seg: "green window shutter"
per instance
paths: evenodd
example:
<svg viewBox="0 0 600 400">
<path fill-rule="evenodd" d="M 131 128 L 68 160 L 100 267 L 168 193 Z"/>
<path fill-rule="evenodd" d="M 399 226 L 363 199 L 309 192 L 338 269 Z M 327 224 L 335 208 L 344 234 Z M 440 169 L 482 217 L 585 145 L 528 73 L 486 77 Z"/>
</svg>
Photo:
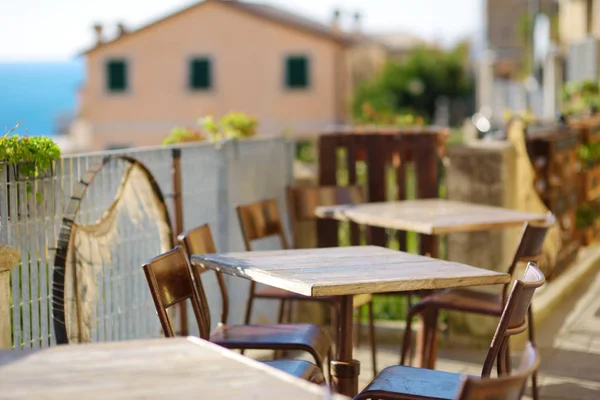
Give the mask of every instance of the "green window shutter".
<svg viewBox="0 0 600 400">
<path fill-rule="evenodd" d="M 190 89 L 195 90 L 204 90 L 212 88 L 211 73 L 211 60 L 207 58 L 196 58 L 190 61 L 189 76 L 189 85 Z"/>
<path fill-rule="evenodd" d="M 286 63 L 286 86 L 289 88 L 307 88 L 309 85 L 309 62 L 307 57 L 303 56 L 292 56 L 287 58 Z"/>
<path fill-rule="evenodd" d="M 122 92 L 126 91 L 128 87 L 127 74 L 127 64 L 125 60 L 111 60 L 106 63 L 107 81 L 107 88 L 109 92 Z"/>
</svg>

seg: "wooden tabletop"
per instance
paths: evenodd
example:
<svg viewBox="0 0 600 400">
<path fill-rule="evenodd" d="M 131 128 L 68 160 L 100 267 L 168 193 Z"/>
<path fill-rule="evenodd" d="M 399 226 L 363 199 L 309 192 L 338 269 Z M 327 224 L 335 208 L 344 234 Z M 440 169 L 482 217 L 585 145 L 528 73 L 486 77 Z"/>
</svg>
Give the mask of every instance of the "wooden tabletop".
<svg viewBox="0 0 600 400">
<path fill-rule="evenodd" d="M 189 399 L 194 398 L 217 399 L 326 399 L 326 389 L 306 382 L 258 362 L 197 338 L 176 338 L 80 345 L 66 345 L 34 350 L 16 350 L 0 352 L 0 398 L 5 399 L 159 399 Z M 340 395 L 334 395 L 334 399 L 347 399 Z"/>
<path fill-rule="evenodd" d="M 289 250 L 197 255 L 192 255 L 192 263 L 233 275 L 308 296 L 352 295 L 366 293 L 378 293 L 498 284 L 510 282 L 510 275 L 478 268 L 458 263 L 440 260 L 374 246 L 347 247 Z"/>
<path fill-rule="evenodd" d="M 528 221 L 542 221 L 547 217 L 542 214 L 530 213 L 497 207 L 438 199 L 423 199 L 392 202 L 366 203 L 355 205 L 346 205 L 319 207 L 315 210 L 319 218 L 331 218 L 343 221 L 353 221 L 360 224 L 435 235 L 456 232 L 468 232 L 518 226 Z"/>
</svg>

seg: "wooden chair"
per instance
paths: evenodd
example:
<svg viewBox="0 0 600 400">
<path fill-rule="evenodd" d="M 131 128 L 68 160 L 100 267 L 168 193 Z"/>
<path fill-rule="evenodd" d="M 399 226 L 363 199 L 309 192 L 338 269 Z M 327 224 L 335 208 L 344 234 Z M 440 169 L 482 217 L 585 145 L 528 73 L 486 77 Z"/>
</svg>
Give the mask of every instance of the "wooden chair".
<svg viewBox="0 0 600 400">
<path fill-rule="evenodd" d="M 411 349 L 411 339 L 412 333 L 411 326 L 414 316 L 427 310 L 433 310 L 436 316 L 440 309 L 459 311 L 501 317 L 510 283 L 503 285 L 501 292 L 497 294 L 477 291 L 469 289 L 450 289 L 427 296 L 411 308 L 406 318 L 407 324 L 404 336 L 400 364 L 404 366 L 408 354 Z M 523 230 L 516 252 L 507 272 L 514 277 L 516 267 L 519 262 L 538 262 L 542 255 L 542 248 L 547 232 L 555 222 L 554 216 L 550 214 L 543 223 L 526 223 Z M 529 324 L 528 329 L 529 341 L 535 345 L 532 309 L 528 309 Z M 534 372 L 532 376 L 532 390 L 534 399 L 537 399 L 537 376 Z M 423 345 L 432 348 L 431 342 Z M 428 329 L 437 329 L 436 325 Z M 434 317 L 435 322 L 438 317 Z"/>
<path fill-rule="evenodd" d="M 261 201 L 236 207 L 246 250 L 252 251 L 252 241 L 278 236 L 282 249 L 290 249 L 284 230 L 276 198 Z M 255 299 L 275 300 L 280 302 L 279 313 L 279 323 L 284 320 L 286 305 L 288 310 L 287 317 L 289 323 L 291 318 L 291 306 L 293 301 L 308 301 L 326 303 L 330 306 L 333 313 L 331 321 L 336 321 L 338 304 L 336 297 L 309 297 L 273 287 L 263 287 L 257 288 L 255 282 L 251 282 L 245 318 L 246 325 L 250 322 L 253 304 Z M 293 213 L 292 220 L 297 216 L 305 217 L 311 212 L 307 211 L 312 207 L 312 212 L 319 201 L 327 198 L 331 201 L 340 200 L 355 201 L 363 197 L 356 187 L 344 188 L 326 188 L 321 194 L 329 195 L 321 197 L 308 196 L 309 202 L 294 201 L 293 209 L 303 210 L 299 213 Z M 372 295 L 359 295 L 354 298 L 354 308 L 359 309 L 365 305 L 369 306 L 369 327 L 372 353 L 373 375 L 377 374 L 375 339 L 372 304 Z M 288 194 L 288 199 L 297 193 Z"/>
<path fill-rule="evenodd" d="M 144 264 L 143 268 L 165 336 L 174 337 L 175 333 L 167 310 L 173 306 L 189 300 L 198 324 L 201 338 L 230 349 L 277 349 L 302 350 L 312 354 L 317 365 L 302 360 L 286 360 L 266 361 L 267 364 L 296 376 L 315 383 L 323 384 L 325 380 L 323 374 L 323 354 L 328 354 L 332 341 L 316 326 L 307 324 L 301 325 L 278 325 L 232 326 L 222 325 L 214 332 L 210 334 L 210 316 L 205 294 L 199 285 L 195 285 L 188 259 L 182 247 L 178 246 L 172 250 L 156 257 Z"/>
<path fill-rule="evenodd" d="M 524 332 L 527 328 L 527 312 L 536 289 L 543 285 L 545 281 L 544 275 L 534 264 L 530 262 L 521 280 L 516 281 L 509 295 L 484 363 L 480 380 L 452 373 L 404 366 L 393 366 L 385 369 L 354 399 L 495 399 L 519 399 L 523 392 L 527 377 L 533 374 L 539 365 L 539 361 L 533 345 L 529 344 L 524 356 L 524 363 L 514 375 L 508 376 L 510 369 L 508 343 L 511 336 Z M 492 369 L 495 361 L 500 379 L 490 379 Z"/>
</svg>

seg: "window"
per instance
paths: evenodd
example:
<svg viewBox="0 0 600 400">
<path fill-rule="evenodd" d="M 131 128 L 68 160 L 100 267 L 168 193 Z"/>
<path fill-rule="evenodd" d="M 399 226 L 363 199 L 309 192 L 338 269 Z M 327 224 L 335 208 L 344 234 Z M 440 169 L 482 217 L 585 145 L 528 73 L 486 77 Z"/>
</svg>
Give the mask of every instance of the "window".
<svg viewBox="0 0 600 400">
<path fill-rule="evenodd" d="M 109 92 L 122 92 L 126 91 L 128 87 L 127 74 L 127 64 L 125 60 L 109 60 L 106 65 L 107 81 L 107 88 Z"/>
<path fill-rule="evenodd" d="M 286 87 L 291 89 L 306 88 L 309 86 L 309 59 L 305 56 L 291 56 L 286 59 L 286 78 L 285 76 Z"/>
<path fill-rule="evenodd" d="M 195 58 L 190 61 L 189 72 L 189 88 L 192 90 L 207 90 L 212 87 L 211 76 L 211 60 L 207 58 Z"/>
</svg>

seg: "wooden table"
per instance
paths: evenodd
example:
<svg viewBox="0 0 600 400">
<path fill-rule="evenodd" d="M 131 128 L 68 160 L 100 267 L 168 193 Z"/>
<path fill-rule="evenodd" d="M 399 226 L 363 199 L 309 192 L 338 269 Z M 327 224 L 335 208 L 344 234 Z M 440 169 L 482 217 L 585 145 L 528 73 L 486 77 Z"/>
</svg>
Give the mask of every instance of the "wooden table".
<svg viewBox="0 0 600 400">
<path fill-rule="evenodd" d="M 353 205 L 343 205 L 323 207 L 318 207 L 315 212 L 319 218 L 331 218 L 342 221 L 351 221 L 360 224 L 378 227 L 395 229 L 433 235 L 461 232 L 469 232 L 520 226 L 525 222 L 542 221 L 547 217 L 543 214 L 531 213 L 497 207 L 439 199 L 422 199 L 392 202 L 368 203 Z"/>
<path fill-rule="evenodd" d="M 547 216 L 543 214 L 531 213 L 491 206 L 440 199 L 420 199 L 403 201 L 366 203 L 354 205 L 343 205 L 319 207 L 315 211 L 317 216 L 321 218 L 330 218 L 342 221 L 350 221 L 360 224 L 376 227 L 416 232 L 421 234 L 436 235 L 459 232 L 471 232 L 522 226 L 526 222 L 544 221 Z M 424 337 L 429 334 L 437 336 L 437 332 L 427 332 L 421 328 L 417 343 L 417 353 L 419 357 L 421 367 L 433 369 L 435 366 L 436 348 L 428 349 L 423 347 Z M 430 255 L 437 257 L 437 246 L 434 240 Z M 421 318 L 430 318 L 427 314 Z M 432 342 L 437 343 L 437 337 Z"/>
<path fill-rule="evenodd" d="M 378 293 L 497 284 L 510 282 L 511 276 L 462 264 L 429 258 L 374 246 L 349 247 L 251 252 L 220 254 L 192 255 L 192 263 L 228 274 L 309 296 L 339 296 L 340 306 L 336 360 L 332 361 L 332 373 L 337 392 L 354 397 L 358 390 L 359 361 L 353 359 L 352 304 L 354 295 L 365 293 Z"/>
<path fill-rule="evenodd" d="M 153 399 L 180 399 L 195 398 L 218 399 L 326 399 L 327 389 L 301 380 L 278 370 L 197 338 L 176 338 L 80 345 L 63 345 L 45 349 L 0 351 L 0 399 L 132 399 L 136 398 Z M 346 398 L 336 395 L 336 399 Z"/>
</svg>

